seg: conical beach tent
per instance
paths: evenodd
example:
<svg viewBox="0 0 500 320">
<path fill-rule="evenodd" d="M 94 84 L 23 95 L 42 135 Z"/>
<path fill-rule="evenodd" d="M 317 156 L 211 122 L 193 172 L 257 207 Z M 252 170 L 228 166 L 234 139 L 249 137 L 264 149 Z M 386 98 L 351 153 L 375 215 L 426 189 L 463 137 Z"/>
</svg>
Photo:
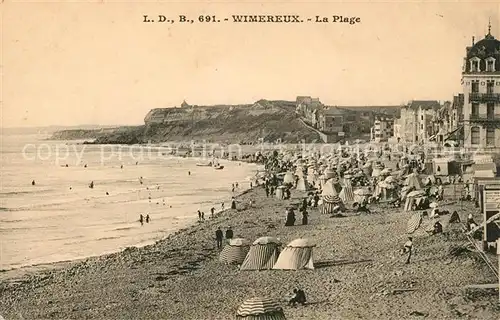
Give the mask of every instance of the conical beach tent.
<svg viewBox="0 0 500 320">
<path fill-rule="evenodd" d="M 289 243 L 282 252 L 281 252 L 277 261 L 273 268 L 273 269 L 288 270 L 310 269 L 314 269 L 313 256 L 313 248 L 316 245 L 307 239 L 296 239 Z"/>
<path fill-rule="evenodd" d="M 231 239 L 229 244 L 224 247 L 219 257 L 219 261 L 224 263 L 231 264 L 242 264 L 245 259 L 250 247 L 250 243 L 246 239 L 240 238 Z"/>
<path fill-rule="evenodd" d="M 405 181 L 404 184 L 404 185 L 409 187 L 413 187 L 417 190 L 422 189 L 422 185 L 421 182 L 416 173 L 412 173 L 407 176 Z"/>
<path fill-rule="evenodd" d="M 310 190 L 309 185 L 305 176 L 301 176 L 298 181 L 297 183 L 296 190 L 302 191 L 306 191 Z"/>
<path fill-rule="evenodd" d="M 278 258 L 279 252 L 279 247 L 281 243 L 277 238 L 273 237 L 262 237 L 256 240 L 255 240 L 251 247 L 240 268 L 240 270 L 267 270 L 272 269 Z"/>
<path fill-rule="evenodd" d="M 338 194 L 337 190 L 336 192 L 335 182 L 337 182 L 333 179 L 328 179 L 324 184 L 322 187 L 322 195 L 325 196 L 323 195 L 337 196 Z"/>
<path fill-rule="evenodd" d="M 258 320 L 286 320 L 283 310 L 277 301 L 267 298 L 252 298 L 245 301 L 243 303 L 237 310 L 237 319 Z"/>
</svg>

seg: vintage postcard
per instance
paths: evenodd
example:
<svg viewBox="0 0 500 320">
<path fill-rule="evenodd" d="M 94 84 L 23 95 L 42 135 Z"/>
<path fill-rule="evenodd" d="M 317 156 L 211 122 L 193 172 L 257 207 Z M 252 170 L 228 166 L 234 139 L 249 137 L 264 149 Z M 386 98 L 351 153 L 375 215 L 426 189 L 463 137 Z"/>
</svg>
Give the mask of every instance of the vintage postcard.
<svg viewBox="0 0 500 320">
<path fill-rule="evenodd" d="M 44 1 L 3 0 L 0 5 L 1 21 L 0 190 L 0 319 L 267 319 L 499 319 L 500 190 L 500 4 L 496 1 Z"/>
</svg>

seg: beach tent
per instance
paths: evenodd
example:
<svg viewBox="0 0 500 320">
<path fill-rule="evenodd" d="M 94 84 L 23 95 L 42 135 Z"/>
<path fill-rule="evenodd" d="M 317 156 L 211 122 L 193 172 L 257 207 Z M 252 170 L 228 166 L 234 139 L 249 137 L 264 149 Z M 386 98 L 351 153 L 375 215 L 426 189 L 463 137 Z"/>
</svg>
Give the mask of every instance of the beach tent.
<svg viewBox="0 0 500 320">
<path fill-rule="evenodd" d="M 283 179 L 284 179 L 283 182 L 285 184 L 294 184 L 295 182 L 295 178 L 292 172 L 286 172 Z"/>
<path fill-rule="evenodd" d="M 279 253 L 279 249 L 281 242 L 277 238 L 273 237 L 261 237 L 253 242 L 252 246 L 251 246 L 247 255 L 240 268 L 240 270 L 267 270 L 272 269 L 277 260 Z"/>
<path fill-rule="evenodd" d="M 411 234 L 415 232 L 420 226 L 422 222 L 422 214 L 420 213 L 415 213 L 414 215 L 413 213 L 407 223 L 406 233 Z"/>
<path fill-rule="evenodd" d="M 420 190 L 415 190 L 417 191 L 412 191 L 407 194 L 404 209 L 404 211 L 412 211 L 413 204 L 418 205 L 423 201 L 425 201 L 426 197 L 426 195 L 424 191 Z"/>
<path fill-rule="evenodd" d="M 285 314 L 277 301 L 267 298 L 252 298 L 245 301 L 240 306 L 237 311 L 237 319 L 256 320 L 286 320 Z"/>
<path fill-rule="evenodd" d="M 250 243 L 246 239 L 240 238 L 231 239 L 228 245 L 225 246 L 219 256 L 219 261 L 224 263 L 231 264 L 242 264 L 245 258 L 248 253 L 250 247 Z"/>
<path fill-rule="evenodd" d="M 306 191 L 310 190 L 309 185 L 309 184 L 306 177 L 304 176 L 300 176 L 298 181 L 297 183 L 296 190 L 302 191 Z"/>
<path fill-rule="evenodd" d="M 329 179 L 323 184 L 322 189 L 322 195 L 339 195 L 337 194 L 341 191 L 342 187 L 337 179 L 333 178 L 331 179 Z"/>
<path fill-rule="evenodd" d="M 389 200 L 396 199 L 397 197 L 396 189 L 396 185 L 392 183 L 389 183 L 385 181 L 380 181 L 377 185 L 374 192 L 375 196 L 379 197 L 384 200 Z"/>
<path fill-rule="evenodd" d="M 422 189 L 422 185 L 416 173 L 410 173 L 406 178 L 404 185 L 406 186 L 413 187 L 418 190 L 421 189 Z"/>
<path fill-rule="evenodd" d="M 336 206 L 338 206 L 343 209 L 344 205 L 341 199 L 338 195 L 323 195 L 322 198 L 321 212 L 324 214 L 331 214 L 333 213 Z"/>
<path fill-rule="evenodd" d="M 339 194 L 339 196 L 344 203 L 350 203 L 354 202 L 354 194 L 352 186 L 351 181 L 350 179 L 345 179 L 344 182 L 344 186 Z"/>
<path fill-rule="evenodd" d="M 285 191 L 286 187 L 284 186 L 280 186 L 276 188 L 275 193 L 275 197 L 278 199 L 284 199 Z"/>
<path fill-rule="evenodd" d="M 272 269 L 287 270 L 314 269 L 313 256 L 313 249 L 316 245 L 307 239 L 295 239 L 287 245 L 283 251 L 280 254 L 276 263 Z"/>
</svg>

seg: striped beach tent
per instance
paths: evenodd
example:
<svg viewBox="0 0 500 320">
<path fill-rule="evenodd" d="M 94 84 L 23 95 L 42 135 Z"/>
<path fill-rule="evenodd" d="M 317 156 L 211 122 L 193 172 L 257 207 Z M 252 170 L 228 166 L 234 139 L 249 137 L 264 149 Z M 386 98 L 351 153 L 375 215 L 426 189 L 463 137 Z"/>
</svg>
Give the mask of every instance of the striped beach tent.
<svg viewBox="0 0 500 320">
<path fill-rule="evenodd" d="M 407 223 L 406 233 L 411 234 L 417 230 L 420 226 L 422 222 L 422 214 L 420 213 L 415 213 L 414 215 L 413 213 Z"/>
<path fill-rule="evenodd" d="M 246 239 L 240 238 L 231 239 L 228 245 L 225 246 L 219 256 L 219 261 L 224 263 L 231 264 L 242 264 L 245 259 L 250 247 L 250 243 Z"/>
<path fill-rule="evenodd" d="M 412 207 L 415 203 L 416 205 L 420 204 L 420 202 L 425 200 L 426 198 L 425 192 L 422 190 L 414 190 L 416 191 L 412 191 L 407 194 L 405 203 L 404 207 L 404 211 L 412 211 Z"/>
<path fill-rule="evenodd" d="M 283 251 L 281 252 L 277 261 L 273 268 L 273 269 L 286 270 L 313 269 L 314 269 L 313 254 L 313 249 L 316 245 L 307 239 L 295 239 L 287 245 Z"/>
<path fill-rule="evenodd" d="M 345 179 L 344 181 L 344 185 L 340 193 L 339 192 L 339 196 L 344 203 L 349 203 L 354 202 L 354 194 L 352 186 L 351 181 L 350 179 Z"/>
<path fill-rule="evenodd" d="M 278 258 L 279 254 L 279 249 L 281 242 L 277 238 L 273 237 L 262 237 L 254 241 L 239 270 L 267 270 L 272 269 Z"/>
<path fill-rule="evenodd" d="M 237 311 L 237 319 L 258 320 L 286 320 L 283 310 L 277 301 L 269 298 L 264 298 L 259 297 L 255 298 L 252 298 L 245 301 L 240 306 Z"/>
<path fill-rule="evenodd" d="M 343 202 L 342 202 L 341 198 L 337 195 L 323 195 L 322 198 L 323 202 L 322 200 L 321 212 L 324 214 L 331 214 L 334 212 L 334 208 L 337 206 L 341 207 L 339 208 L 344 208 Z"/>
</svg>

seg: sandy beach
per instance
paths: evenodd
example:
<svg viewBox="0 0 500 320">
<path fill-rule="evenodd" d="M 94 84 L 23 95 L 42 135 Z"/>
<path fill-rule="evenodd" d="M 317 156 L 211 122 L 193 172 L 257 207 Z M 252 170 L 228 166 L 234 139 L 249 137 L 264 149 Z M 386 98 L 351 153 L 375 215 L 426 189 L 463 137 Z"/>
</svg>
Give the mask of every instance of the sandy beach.
<svg viewBox="0 0 500 320">
<path fill-rule="evenodd" d="M 235 317 L 236 310 L 243 301 L 254 296 L 265 296 L 282 300 L 287 319 L 458 319 L 497 319 L 499 312 L 497 290 L 464 290 L 465 285 L 497 282 L 496 278 L 476 253 L 451 254 L 453 248 L 468 246 L 468 242 L 460 230 L 460 225 L 444 225 L 444 234 L 433 236 L 415 236 L 414 243 L 416 250 L 412 263 L 406 266 L 399 250 L 406 239 L 405 230 L 409 213 L 398 210 L 385 210 L 379 207 L 372 214 L 359 215 L 349 214 L 342 218 L 332 218 L 315 210 L 310 211 L 309 226 L 284 227 L 284 207 L 304 194 L 294 190 L 291 200 L 284 201 L 266 197 L 263 188 L 258 187 L 238 197 L 238 209 L 226 211 L 216 218 L 179 231 L 154 245 L 141 248 L 130 248 L 118 253 L 77 262 L 2 273 L 0 288 L 0 314 L 7 319 L 230 319 Z M 316 270 L 286 271 L 239 271 L 237 267 L 224 265 L 219 262 L 214 236 L 217 225 L 225 229 L 228 225 L 232 226 L 236 237 L 243 237 L 252 241 L 261 236 L 277 236 L 285 244 L 296 238 L 309 238 L 317 244 L 314 253 Z M 286 306 L 285 298 L 296 287 L 304 288 L 310 305 L 293 308 Z M 245 209 L 252 198 L 255 207 Z M 466 211 L 474 210 L 470 204 Z"/>
</svg>

